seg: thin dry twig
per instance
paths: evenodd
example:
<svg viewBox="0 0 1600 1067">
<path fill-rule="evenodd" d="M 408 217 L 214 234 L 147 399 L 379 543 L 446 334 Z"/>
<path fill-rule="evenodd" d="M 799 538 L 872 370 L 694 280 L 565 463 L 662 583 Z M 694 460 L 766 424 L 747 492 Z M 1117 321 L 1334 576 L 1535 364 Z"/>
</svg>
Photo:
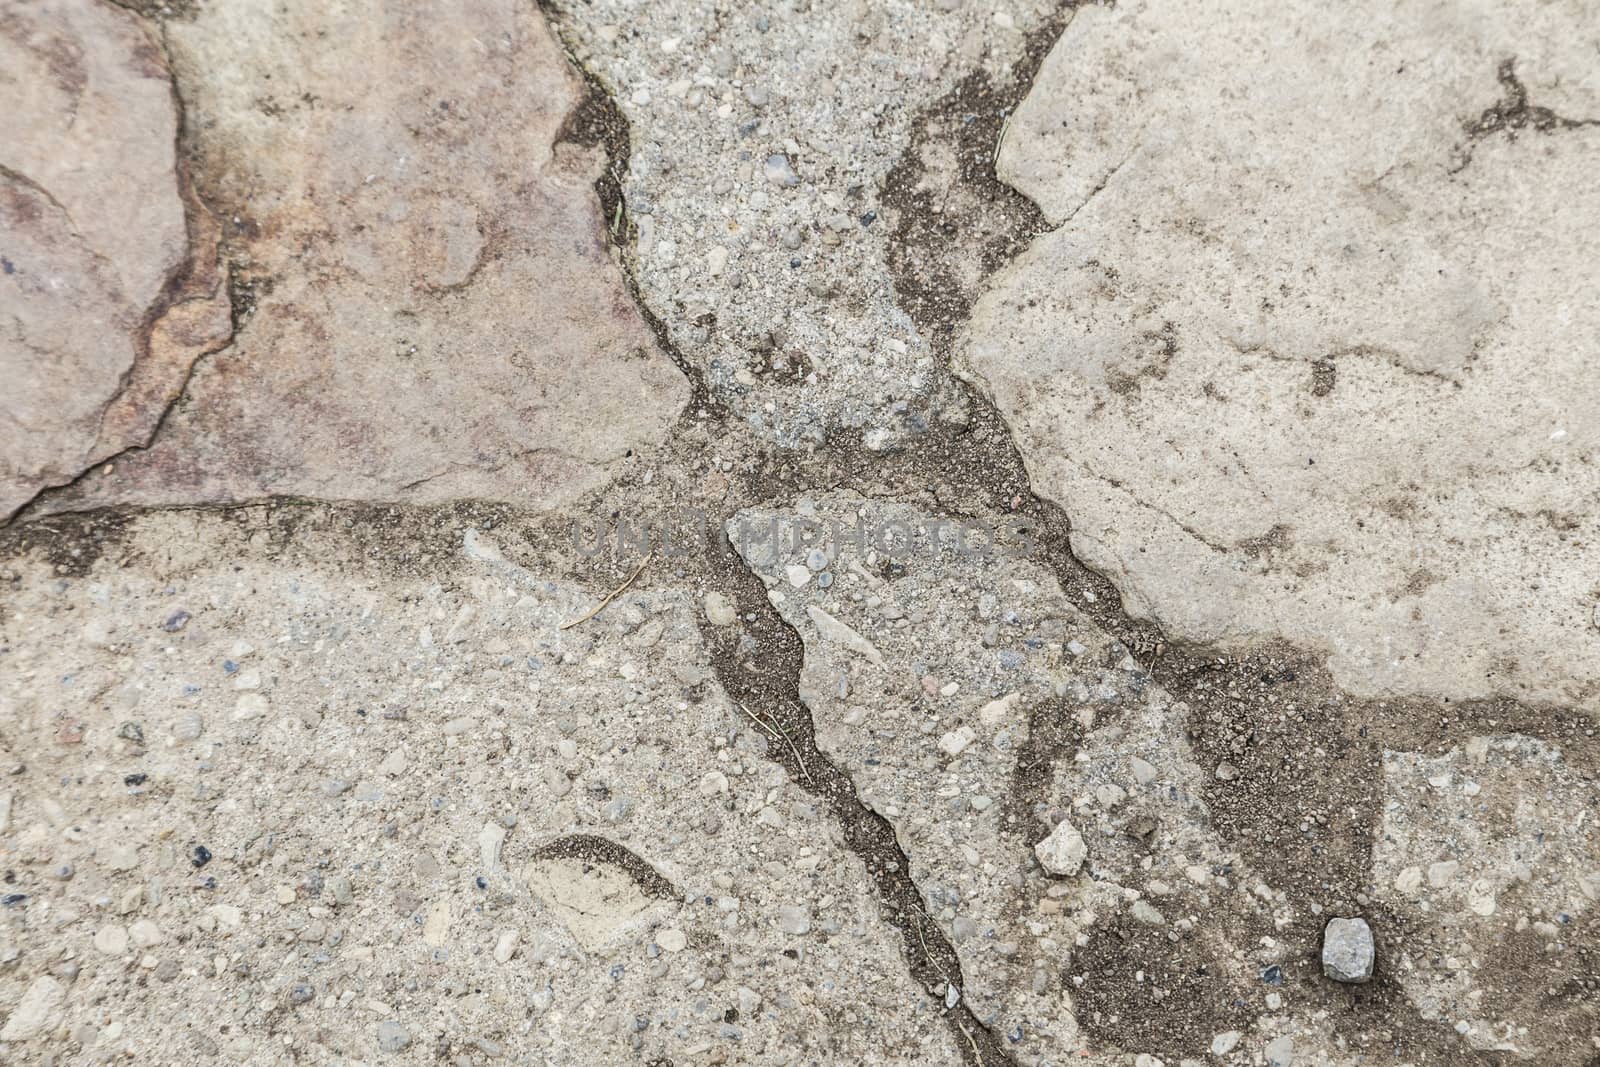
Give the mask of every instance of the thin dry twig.
<svg viewBox="0 0 1600 1067">
<path fill-rule="evenodd" d="M 754 722 L 764 730 L 774 741 L 781 740 L 785 742 L 793 755 L 800 770 L 808 782 L 815 784 L 797 748 L 776 719 L 770 724 L 750 711 L 744 703 L 735 701 L 741 710 Z"/>
<path fill-rule="evenodd" d="M 617 597 L 627 590 L 637 578 L 653 555 L 653 551 L 645 556 L 638 566 L 625 582 L 615 590 L 609 593 L 593 608 L 583 616 L 560 625 L 559 630 L 567 630 L 591 619 L 605 608 Z"/>
<path fill-rule="evenodd" d="M 912 906 L 920 918 L 914 923 L 916 931 L 923 953 L 925 962 L 936 969 L 947 984 L 951 983 L 949 976 L 933 957 L 927 943 L 923 929 L 923 922 L 933 923 L 931 917 L 920 903 L 914 901 Z"/>
<path fill-rule="evenodd" d="M 977 1043 L 968 1029 L 962 1024 L 958 1022 L 958 1027 L 967 1039 L 972 1048 L 973 1053 L 976 1059 L 977 1067 L 983 1067 L 984 1061 L 981 1052 Z"/>
</svg>

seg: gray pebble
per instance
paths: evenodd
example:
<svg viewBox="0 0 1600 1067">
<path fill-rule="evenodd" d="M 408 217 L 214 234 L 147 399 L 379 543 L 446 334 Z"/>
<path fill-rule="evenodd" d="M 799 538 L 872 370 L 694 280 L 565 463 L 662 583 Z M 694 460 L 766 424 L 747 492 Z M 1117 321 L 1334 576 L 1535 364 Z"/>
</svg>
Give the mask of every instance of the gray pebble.
<svg viewBox="0 0 1600 1067">
<path fill-rule="evenodd" d="M 380 1050 L 384 1052 L 401 1052 L 410 1046 L 412 1039 L 407 1029 L 399 1023 L 393 1020 L 385 1019 L 379 1023 L 377 1030 L 377 1042 Z"/>
<path fill-rule="evenodd" d="M 1341 982 L 1355 984 L 1368 982 L 1372 977 L 1375 961 L 1375 948 L 1372 932 L 1365 920 L 1358 918 L 1335 918 L 1330 920 L 1325 929 L 1322 956 L 1323 971 L 1326 976 Z"/>
<path fill-rule="evenodd" d="M 798 186 L 802 180 L 794 170 L 786 156 L 782 154 L 773 154 L 768 157 L 764 166 L 764 173 L 768 181 L 779 186 L 788 187 Z"/>
</svg>

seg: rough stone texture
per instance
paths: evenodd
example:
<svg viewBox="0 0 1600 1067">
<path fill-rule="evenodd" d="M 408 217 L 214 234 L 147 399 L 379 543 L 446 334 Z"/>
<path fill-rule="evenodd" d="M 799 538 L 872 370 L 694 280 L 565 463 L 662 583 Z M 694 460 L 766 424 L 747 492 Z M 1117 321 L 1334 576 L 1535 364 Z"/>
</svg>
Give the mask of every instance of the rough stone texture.
<svg viewBox="0 0 1600 1067">
<path fill-rule="evenodd" d="M 1365 920 L 1358 918 L 1334 918 L 1329 921 L 1324 932 L 1321 958 L 1323 973 L 1336 981 L 1351 984 L 1361 984 L 1371 980 L 1375 964 L 1375 946 L 1371 928 Z"/>
<path fill-rule="evenodd" d="M 634 145 L 624 189 L 628 222 L 635 234 L 631 261 L 644 300 L 660 315 L 679 350 L 702 370 L 714 393 L 760 434 L 789 447 L 813 447 L 835 437 L 861 435 L 880 451 L 921 430 L 938 383 L 931 338 L 921 335 L 894 291 L 890 261 L 894 228 L 884 196 L 884 181 L 912 144 L 917 114 L 969 78 L 1004 80 L 1032 31 L 1051 16 L 1054 5 L 1025 0 L 994 10 L 977 4 L 884 2 L 724 8 L 707 0 L 665 4 L 643 0 L 603 0 L 577 7 L 567 21 L 580 57 L 604 81 L 633 130 Z"/>
<path fill-rule="evenodd" d="M 857 858 L 842 848 L 837 829 L 764 753 L 767 741 L 717 687 L 685 592 L 639 587 L 578 628 L 559 628 L 594 605 L 592 592 L 523 570 L 508 548 L 458 528 L 456 554 L 418 571 L 373 561 L 338 529 L 278 528 L 201 513 L 163 513 L 139 522 L 120 551 L 79 580 L 63 580 L 42 560 L 13 560 L 0 639 L 0 707 L 8 759 L 26 764 L 3 783 L 13 802 L 0 842 L 11 878 L 0 920 L 0 1006 L 45 1003 L 83 1056 L 257 1062 L 285 1055 L 362 1061 L 409 1034 L 405 1063 L 478 1056 L 492 1045 L 513 1062 L 960 1062 L 934 1001 L 909 979 Z M 132 930 L 135 946 L 113 958 L 92 949 L 97 927 Z M 40 1031 L 13 1011 L 4 1038 L 21 1040 Z M 505 929 L 521 932 L 508 964 L 494 960 Z M 805 933 L 783 932 L 792 908 L 808 917 Z M 70 983 L 46 977 L 69 959 L 79 969 Z M 78 871 L 67 883 L 45 877 L 63 862 Z M 162 625 L 179 608 L 192 616 L 179 631 Z"/>
<path fill-rule="evenodd" d="M 1593 574 L 1600 410 L 1590 351 L 1600 320 L 1595 291 L 1600 140 L 1596 25 L 1582 4 L 1121 4 L 1080 10 L 1047 60 L 1000 147 L 999 170 L 1058 226 L 1009 267 L 973 313 L 963 361 L 1012 424 L 1037 488 L 1072 516 L 1074 552 L 1115 579 L 1130 609 L 1190 638 L 1236 646 L 1275 635 L 1327 651 L 1337 682 L 1354 693 L 1425 692 L 1460 698 L 1500 694 L 1600 708 L 1600 631 L 1587 623 L 1600 596 Z"/>
<path fill-rule="evenodd" d="M 43 488 L 68 482 L 94 462 L 148 439 L 197 358 L 229 336 L 228 304 L 216 265 L 214 226 L 201 209 L 186 202 L 185 180 L 175 149 L 178 115 L 165 58 L 136 16 L 94 0 L 0 3 L 0 84 L 7 115 L 0 153 L 0 407 L 0 522 L 9 517 Z"/>
<path fill-rule="evenodd" d="M 1595 1050 L 1587 1045 L 1600 1018 L 1600 1006 L 1589 987 L 1600 939 L 1600 800 L 1592 770 L 1571 766 L 1560 751 L 1525 735 L 1477 736 L 1441 755 L 1385 752 L 1385 817 L 1373 843 L 1373 879 L 1385 904 L 1406 919 L 1414 935 L 1394 963 L 1397 979 L 1424 1018 L 1458 1028 L 1468 1047 L 1480 1052 L 1505 1052 L 1540 1063 L 1585 1063 Z"/>
<path fill-rule="evenodd" d="M 1329 9 L 973 4 L 438 3 L 124 4 L 141 12 L 0 0 L 0 79 L 24 106 L 22 146 L 82 235 L 6 162 L 6 243 L 90 294 L 69 308 L 18 303 L 17 321 L 89 338 L 52 351 L 92 362 L 14 378 L 67 437 L 6 435 L 0 452 L 54 456 L 56 489 L 0 529 L 0 1041 L 20 1061 L 1051 1065 L 1459 1063 L 1472 1056 L 1589 1067 L 1598 1038 L 1596 722 L 1569 706 L 1434 700 L 1426 692 L 1541 694 L 1591 708 L 1600 591 L 1583 569 L 1596 509 L 1583 417 L 1596 393 L 1572 357 L 1594 317 L 1590 288 L 1593 36 L 1575 5 Z M 707 526 L 810 528 L 802 544 L 644 544 L 650 517 L 689 503 Z M 1330 915 L 1370 919 L 1384 957 L 1371 983 L 1330 982 L 1318 961 Z M 1053 225 L 983 305 L 964 343 L 996 406 L 949 377 L 957 330 L 995 270 Z M 117 120 L 76 140 L 47 59 L 59 52 L 98 71 L 76 106 Z M 235 334 L 172 404 L 213 319 Z M 143 278 L 145 306 L 100 282 L 114 259 Z M 1033 96 L 1011 114 L 1055 30 L 1071 22 Z M 857 516 L 895 542 L 854 545 Z M 543 18 L 592 78 L 587 95 Z"/>
<path fill-rule="evenodd" d="M 0 1030 L 0 1042 L 12 1043 L 28 1041 L 44 1032 L 58 1021 L 65 997 L 65 989 L 56 978 L 41 975 L 28 985 L 21 997 L 12 1007 L 4 1025 Z"/>
<path fill-rule="evenodd" d="M 967 985 L 960 993 L 1023 1063 L 1049 1063 L 1098 1051 L 1080 1025 L 1082 1014 L 1139 1013 L 1169 994 L 1223 1006 L 1265 963 L 1236 959 L 1227 947 L 1230 924 L 1265 916 L 1273 899 L 1246 891 L 1244 865 L 1207 830 L 1202 777 L 1177 726 L 1184 715 L 1116 643 L 1075 606 L 1052 577 L 1003 534 L 992 556 L 959 549 L 991 541 L 975 524 L 960 534 L 953 521 L 900 505 L 841 496 L 800 502 L 792 512 L 745 510 L 730 524 L 729 537 L 768 586 L 768 598 L 806 643 L 799 689 L 816 725 L 818 748 L 851 775 L 862 801 L 893 823 L 927 910 L 958 951 Z M 1059 878 L 1042 868 L 1033 847 L 1066 817 L 1089 839 L 1086 878 Z M 1113 972 L 1074 982 L 1084 968 L 1072 951 L 1093 938 L 1121 957 Z M 1191 954 L 1205 960 L 1209 983 L 1174 994 L 1170 984 Z M 797 588 L 787 572 L 820 548 L 827 567 Z M 1154 958 L 1120 943 L 1141 926 L 1160 929 Z M 1144 784 L 1135 780 L 1130 756 L 1156 772 Z M 1129 988 L 1148 1000 L 1119 1001 Z"/>
<path fill-rule="evenodd" d="M 631 451 L 659 441 L 688 398 L 688 384 L 655 342 L 630 300 L 604 241 L 592 184 L 604 163 L 597 152 L 555 145 L 582 89 L 534 5 L 506 0 L 458 0 L 397 10 L 380 4 L 207 5 L 190 21 L 169 22 L 165 30 L 194 136 L 200 186 L 228 227 L 246 319 L 232 346 L 203 363 L 154 447 L 88 483 L 74 503 L 231 501 L 284 493 L 324 498 L 427 501 L 486 496 L 540 507 L 570 500 L 600 482 Z"/>
<path fill-rule="evenodd" d="M 1086 857 L 1086 846 L 1081 834 L 1066 820 L 1061 820 L 1045 839 L 1034 847 L 1035 854 L 1044 868 L 1052 874 L 1060 876 L 1071 876 L 1078 873 Z"/>
</svg>

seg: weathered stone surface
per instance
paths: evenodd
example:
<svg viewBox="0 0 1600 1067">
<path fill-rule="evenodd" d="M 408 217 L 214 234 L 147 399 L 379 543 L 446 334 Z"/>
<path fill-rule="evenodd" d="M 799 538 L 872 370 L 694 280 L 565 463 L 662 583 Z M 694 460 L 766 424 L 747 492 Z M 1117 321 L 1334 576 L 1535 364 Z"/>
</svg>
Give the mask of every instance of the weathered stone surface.
<svg viewBox="0 0 1600 1067">
<path fill-rule="evenodd" d="M 972 169 L 994 151 L 987 137 L 953 145 L 921 143 L 920 118 L 943 99 L 957 116 L 1000 125 L 1000 106 L 985 98 L 992 85 L 1005 83 L 1033 33 L 1059 16 L 1059 5 L 1043 0 L 1008 2 L 1002 18 L 988 4 L 881 0 L 728 10 L 714 0 L 597 0 L 565 16 L 580 58 L 604 83 L 632 128 L 631 160 L 624 188 L 632 267 L 643 299 L 661 318 L 679 350 L 704 373 L 709 388 L 756 432 L 787 447 L 808 448 L 860 435 L 884 450 L 921 432 L 940 376 L 933 354 L 935 341 L 913 321 L 906 292 L 898 291 L 894 265 L 911 219 L 958 207 L 940 181 L 920 182 L 920 167 L 941 172 Z M 941 300 L 973 287 L 981 274 L 976 261 L 935 285 Z M 943 225 L 989 231 L 992 221 L 959 214 Z"/>
<path fill-rule="evenodd" d="M 927 912 L 956 950 L 965 984 L 958 994 L 1023 1063 L 1053 1063 L 1095 1047 L 1079 1020 L 1104 1018 L 1123 988 L 1166 987 L 1168 957 L 1203 958 L 1214 994 L 1251 982 L 1258 967 L 1218 951 L 1231 925 L 1263 913 L 1263 899 L 1216 890 L 1185 875 L 1185 868 L 1229 870 L 1244 878 L 1244 864 L 1213 833 L 1200 794 L 1205 776 L 1190 754 L 1182 728 L 1184 713 L 1062 590 L 1052 575 L 1002 535 L 994 552 L 962 551 L 960 543 L 987 547 L 992 537 L 907 505 L 836 495 L 800 503 L 791 514 L 758 508 L 738 513 L 728 532 L 806 648 L 798 689 L 815 722 L 817 747 L 850 775 L 861 801 L 892 823 Z M 1165 922 L 1148 898 L 1211 919 L 1134 948 L 1124 940 L 1129 923 Z M 827 566 L 799 588 L 787 578 L 789 567 L 820 550 Z M 1092 942 L 1117 954 L 1114 974 L 1091 967 L 1077 949 Z M 1151 780 L 1140 785 L 1128 769 L 1133 754 L 1153 768 Z"/>
<path fill-rule="evenodd" d="M 1591 766 L 1571 763 L 1560 749 L 1524 735 L 1477 736 L 1439 755 L 1392 751 L 1384 753 L 1384 814 L 1372 844 L 1373 882 L 1387 909 L 1404 919 L 1410 935 L 1394 976 L 1423 1018 L 1455 1027 L 1465 1045 L 1479 1052 L 1503 1052 L 1541 1063 L 1583 1063 L 1595 1050 L 1587 1045 L 1600 1024 L 1600 1006 L 1582 978 L 1600 938 L 1600 805 Z"/>
<path fill-rule="evenodd" d="M 1477 1053 L 1577 1067 L 1595 1055 L 1596 836 L 1593 724 L 1560 708 L 1348 699 L 1309 651 L 1261 635 L 1332 646 L 1366 689 L 1496 690 L 1593 697 L 1577 633 L 1502 610 L 1515 537 L 1542 511 L 1517 579 L 1538 597 L 1590 597 L 1575 618 L 1599 636 L 1600 594 L 1566 572 L 1596 510 L 1581 459 L 1534 463 L 1514 508 L 1503 503 L 1532 387 L 1590 404 L 1562 329 L 1595 325 L 1571 275 L 1594 204 L 1573 174 L 1589 144 L 1590 39 L 1550 31 L 1562 8 L 1292 10 L 903 2 L 729 10 L 703 0 L 290 4 L 183 4 L 146 27 L 187 100 L 179 153 L 164 163 L 186 226 L 107 227 L 76 182 L 107 171 L 105 160 L 50 173 L 88 237 L 47 228 L 54 192 L 3 172 L 16 248 L 88 296 L 19 316 L 74 359 L 122 337 L 123 267 L 161 284 L 115 386 L 77 366 L 22 384 L 35 409 L 101 411 L 89 452 L 171 407 L 154 449 L 125 451 L 0 531 L 0 846 L 11 881 L 0 917 L 0 1036 L 33 1059 L 951 1064 L 1450 1063 Z M 1238 656 L 1133 622 L 1061 546 L 1069 525 L 1038 504 L 995 413 L 946 377 L 968 300 L 1049 218 L 1058 229 L 998 288 L 968 342 L 1085 553 L 1134 591 L 1195 608 Z M 643 534 L 652 512 L 688 502 L 814 535 L 774 552 L 675 551 Z M 1329 916 L 1367 915 L 1382 940 L 1381 982 L 1364 993 L 1325 978 L 1318 961 Z M 202 256 L 221 238 L 241 330 L 172 407 L 222 294 Z M 709 404 L 675 423 L 686 387 L 634 316 L 615 263 L 626 264 Z M 27 6 L 0 33 L 26 63 L 51 53 L 50 34 L 15 29 L 41 11 L 52 30 L 125 13 L 54 3 Z M 369 507 L 295 498 L 224 510 L 180 505 L 284 493 L 419 502 L 481 496 L 524 506 Z M 1065 456 L 1107 470 L 1144 505 L 1068 500 Z M 993 550 L 936 509 L 1043 524 Z M 1011 108 L 1046 41 L 1034 29 L 1077 19 L 1027 108 Z M 1380 549 L 1422 554 L 1391 604 L 1371 594 Z M 1382 447 L 1414 500 L 1361 510 Z M 539 12 L 615 100 L 586 102 Z M 1207 466 L 1219 451 L 1266 477 L 1257 501 Z M 1499 615 L 1427 600 L 1469 574 Z M 631 172 L 566 138 L 621 140 L 627 116 Z M 591 181 L 603 164 L 627 198 L 597 218 Z M 1045 373 L 1032 392 L 1006 343 L 1030 345 Z M 1163 482 L 1133 453 L 1152 439 L 1174 456 Z M 71 517 L 37 513 L 122 500 L 158 506 Z M 1000 170 L 1044 208 L 992 180 L 996 137 L 1012 117 Z M 886 545 L 819 544 L 862 521 Z M 1435 443 L 1398 423 L 1444 413 Z M 145 115 L 158 101 L 135 92 L 105 106 Z"/>
<path fill-rule="evenodd" d="M 65 989 L 56 978 L 41 975 L 29 984 L 18 1002 L 13 1006 L 4 1026 L 0 1031 L 0 1042 L 21 1042 L 36 1037 L 59 1020 L 65 999 Z"/>
<path fill-rule="evenodd" d="M 1324 974 L 1337 981 L 1352 984 L 1366 983 L 1371 980 L 1375 962 L 1375 947 L 1372 932 L 1368 923 L 1361 918 L 1335 918 L 1330 920 L 1325 928 L 1321 960 Z"/>
<path fill-rule="evenodd" d="M 0 406 L 0 522 L 43 488 L 68 482 L 88 466 L 130 445 L 146 441 L 198 356 L 224 342 L 230 331 L 227 300 L 216 269 L 215 231 L 201 208 L 187 204 L 176 151 L 177 112 L 165 59 L 138 18 L 109 4 L 84 0 L 8 1 L 0 5 L 0 87 L 7 114 L 0 150 Z"/>
<path fill-rule="evenodd" d="M 1116 579 L 1130 609 L 1189 637 L 1235 645 L 1278 634 L 1327 651 L 1339 684 L 1360 694 L 1418 691 L 1461 697 L 1507 694 L 1600 707 L 1600 632 L 1587 624 L 1598 596 L 1591 561 L 1600 484 L 1600 383 L 1590 351 L 1599 328 L 1600 190 L 1592 179 L 1599 156 L 1600 70 L 1593 62 L 1597 28 L 1577 5 L 1517 4 L 1122 4 L 1081 9 L 1046 62 L 1000 148 L 999 171 L 1058 224 L 1000 277 L 972 319 L 963 360 L 1013 425 L 1038 489 L 1066 507 L 1078 555 Z"/>
<path fill-rule="evenodd" d="M 52 1025 L 102 1027 L 96 1050 L 141 1063 L 210 1048 L 201 1058 L 244 1064 L 280 1056 L 286 1035 L 335 1059 L 373 1061 L 377 1032 L 409 1034 L 411 1051 L 492 1040 L 507 1050 L 503 1062 L 651 1062 L 960 1064 L 959 1037 L 939 1020 L 939 1003 L 911 979 L 864 867 L 824 809 L 767 756 L 769 740 L 722 692 L 699 634 L 697 596 L 644 579 L 591 621 L 562 629 L 594 604 L 594 592 L 559 575 L 523 569 L 512 543 L 475 535 L 440 553 L 430 575 L 394 570 L 368 539 L 301 526 L 289 537 L 214 512 L 166 510 L 132 523 L 127 560 L 104 559 L 79 582 L 35 558 L 8 558 L 0 700 L 9 758 L 27 765 L 5 785 L 21 795 L 0 845 L 30 896 L 27 914 L 80 915 L 72 924 L 7 923 L 0 1005 L 41 1004 Z M 96 926 L 116 924 L 125 941 L 157 918 L 167 936 L 115 959 L 95 951 Z M 75 744 L 60 743 L 60 708 L 81 706 L 92 720 Z M 233 698 L 253 685 L 271 699 L 268 714 L 238 719 Z M 65 954 L 83 962 L 66 1004 L 49 972 Z M 31 1014 L 12 1013 L 4 1040 L 40 1033 Z M 47 881 L 38 872 L 68 859 L 79 868 L 70 882 Z M 194 616 L 178 634 L 158 625 L 179 606 Z M 142 743 L 117 734 L 117 722 L 141 722 Z M 518 931 L 509 963 L 495 958 L 508 930 Z"/>
<path fill-rule="evenodd" d="M 195 141 L 200 187 L 228 224 L 246 317 L 233 345 L 203 363 L 152 450 L 123 459 L 109 477 L 93 476 L 75 502 L 229 501 L 278 494 L 422 502 L 484 496 L 539 506 L 567 500 L 598 483 L 627 452 L 659 441 L 687 399 L 688 385 L 638 317 L 605 244 L 592 181 L 604 164 L 598 151 L 555 145 L 582 89 L 535 6 L 506 0 L 460 0 L 426 7 L 361 4 L 212 5 L 165 28 Z"/>
</svg>

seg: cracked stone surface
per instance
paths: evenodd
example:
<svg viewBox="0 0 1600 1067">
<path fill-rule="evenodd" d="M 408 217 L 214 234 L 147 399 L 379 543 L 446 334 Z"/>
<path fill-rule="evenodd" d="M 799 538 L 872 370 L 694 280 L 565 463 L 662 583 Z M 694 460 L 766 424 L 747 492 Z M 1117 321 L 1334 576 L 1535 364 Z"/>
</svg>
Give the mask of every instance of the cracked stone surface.
<svg viewBox="0 0 1600 1067">
<path fill-rule="evenodd" d="M 951 520 L 900 505 L 843 497 L 801 501 L 790 511 L 744 510 L 730 523 L 730 538 L 762 577 L 773 605 L 806 643 L 798 689 L 816 724 L 818 748 L 849 773 L 863 802 L 892 821 L 930 915 L 957 949 L 966 985 L 958 991 L 1022 1063 L 1080 1062 L 1100 1051 L 1087 1033 L 1122 1015 L 1134 1048 L 1160 1048 L 1140 1016 L 1167 995 L 1206 1003 L 1210 1012 L 1242 1019 L 1246 1000 L 1261 1003 L 1260 969 L 1285 959 L 1279 947 L 1258 959 L 1231 951 L 1240 924 L 1282 929 L 1293 905 L 1258 877 L 1216 834 L 1202 796 L 1206 779 L 1181 729 L 1187 710 L 1154 684 L 1124 647 L 1086 616 L 1052 574 L 1024 556 L 1025 543 L 998 521 Z M 1084 835 L 1087 855 L 1083 873 L 1054 878 L 1033 851 L 1065 819 Z M 1085 973 L 1082 957 L 1116 955 L 1108 971 Z M 1185 1036 L 1192 1045 L 1210 1038 L 1196 1030 Z"/>
<path fill-rule="evenodd" d="M 202 363 L 156 445 L 86 483 L 74 504 L 233 501 L 288 494 L 323 498 L 430 501 L 486 496 L 539 507 L 567 502 L 601 482 L 635 449 L 659 441 L 688 398 L 688 385 L 646 328 L 606 250 L 591 184 L 603 163 L 594 151 L 555 143 L 580 101 L 580 84 L 536 9 L 512 0 L 463 0 L 426 9 L 388 10 L 381 5 L 204 6 L 192 21 L 169 21 L 164 28 L 195 143 L 201 192 L 227 225 L 242 323 L 232 345 Z"/>
<path fill-rule="evenodd" d="M 849 3 L 838 5 L 759 5 L 730 10 L 704 2 L 670 4 L 604 0 L 567 19 L 578 54 L 605 83 L 634 131 L 633 151 L 624 188 L 635 278 L 681 351 L 702 370 L 709 385 L 755 431 L 788 447 L 816 447 L 837 434 L 863 437 L 873 449 L 889 449 L 925 422 L 939 382 L 931 347 L 897 299 L 890 262 L 897 205 L 886 202 L 886 182 L 912 142 L 917 113 L 971 78 L 1002 79 L 1026 48 L 1029 33 L 1052 16 L 1052 5 L 1018 1 L 995 9 L 960 3 Z"/>
<path fill-rule="evenodd" d="M 1590 565 L 1600 499 L 1594 464 L 1599 42 L 1584 4 L 1082 5 L 1023 0 L 816 4 L 526 0 L 241 4 L 209 0 L 0 0 L 0 731 L 0 1060 L 31 1063 L 673 1064 L 1171 1067 L 1503 1063 L 1591 1067 L 1600 1051 L 1600 590 Z M 1370 981 L 1345 985 L 1323 974 L 1324 932 L 1333 918 L 1364 922 L 1376 950 Z"/>
<path fill-rule="evenodd" d="M 593 603 L 581 587 L 525 569 L 486 534 L 455 528 L 456 551 L 433 567 L 409 573 L 366 561 L 338 535 L 171 513 L 139 522 L 120 555 L 70 584 L 38 564 L 19 573 L 8 589 L 2 705 L 7 750 L 28 763 L 2 785 L 9 884 L 0 987 L 9 1008 L 32 970 L 71 967 L 71 998 L 27 988 L 79 1046 L 104 1059 L 170 1054 L 260 1063 L 301 1042 L 348 1060 L 372 1060 L 385 1020 L 402 1026 L 419 1063 L 435 1048 L 532 1062 L 702 1061 L 715 1048 L 736 1062 L 960 1062 L 928 993 L 908 981 L 859 865 L 813 802 L 763 755 L 768 742 L 717 687 L 684 590 L 638 587 L 582 631 L 559 628 Z M 7 1022 L 8 1042 L 39 1032 Z"/>
<path fill-rule="evenodd" d="M 0 380 L 0 421 L 7 447 L 0 451 L 0 519 L 8 518 L 41 489 L 70 481 L 94 462 L 149 439 L 164 409 L 179 392 L 194 360 L 229 336 L 227 295 L 219 283 L 211 221 L 191 202 L 175 145 L 178 117 L 167 63 L 150 30 L 131 14 L 92 0 L 0 5 L 0 84 L 8 109 L 5 137 L 0 139 Z"/>
<path fill-rule="evenodd" d="M 1600 158 L 1600 127 L 1560 127 L 1527 111 L 1540 106 L 1574 121 L 1600 114 L 1594 27 L 1577 5 L 1168 5 L 1136 3 L 1081 10 L 1054 47 L 1000 147 L 999 171 L 1055 223 L 982 298 L 969 327 L 962 361 L 1011 422 L 1037 488 L 1073 516 L 1073 551 L 1117 582 L 1130 609 L 1193 639 L 1237 646 L 1276 635 L 1326 651 L 1338 683 L 1354 693 L 1428 692 L 1458 699 L 1502 695 L 1600 708 L 1600 630 L 1590 622 L 1600 593 L 1588 564 L 1600 484 L 1589 338 L 1600 323 L 1593 282 L 1598 200 L 1590 174 Z"/>
</svg>

